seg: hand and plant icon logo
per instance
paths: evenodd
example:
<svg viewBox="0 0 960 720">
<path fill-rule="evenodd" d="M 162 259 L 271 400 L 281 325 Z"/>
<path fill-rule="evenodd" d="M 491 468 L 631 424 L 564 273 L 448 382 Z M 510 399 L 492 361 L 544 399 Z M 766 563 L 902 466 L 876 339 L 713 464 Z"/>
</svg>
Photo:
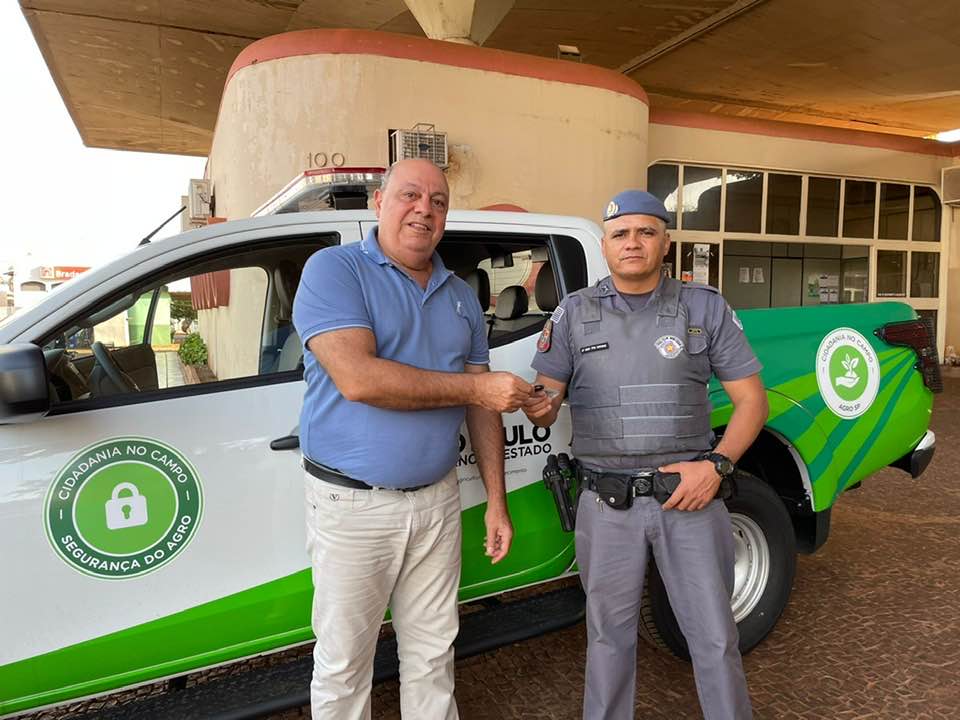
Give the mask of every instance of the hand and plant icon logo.
<svg viewBox="0 0 960 720">
<path fill-rule="evenodd" d="M 851 419 L 863 414 L 874 403 L 879 387 L 880 375 L 879 362 L 875 351 L 868 340 L 860 333 L 850 328 L 838 328 L 830 333 L 823 339 L 817 352 L 816 369 L 817 380 L 821 395 L 829 408 L 842 418 Z"/>
<path fill-rule="evenodd" d="M 843 344 L 834 351 L 829 364 L 829 371 L 837 395 L 844 400 L 855 400 L 863 393 L 865 386 L 863 374 L 866 368 L 866 361 L 861 353 L 853 345 Z"/>
<path fill-rule="evenodd" d="M 860 376 L 856 373 L 855 369 L 860 362 L 860 358 L 856 357 L 851 357 L 849 353 L 845 353 L 844 357 L 841 363 L 846 372 L 842 375 L 835 378 L 835 384 L 849 389 L 855 387 L 861 380 Z"/>
</svg>

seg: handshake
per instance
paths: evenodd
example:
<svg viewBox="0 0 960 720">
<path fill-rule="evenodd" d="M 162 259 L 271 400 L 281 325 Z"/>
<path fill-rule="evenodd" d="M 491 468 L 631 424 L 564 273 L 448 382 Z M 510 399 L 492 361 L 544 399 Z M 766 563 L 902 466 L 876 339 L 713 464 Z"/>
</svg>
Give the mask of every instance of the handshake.
<svg viewBox="0 0 960 720">
<path fill-rule="evenodd" d="M 526 412 L 531 405 L 539 405 L 544 399 L 548 399 L 556 391 L 547 391 L 540 385 L 532 385 L 512 373 L 503 371 L 496 371 L 476 374 L 477 386 L 477 393 L 471 404 L 479 405 L 487 409 L 502 413 L 512 412 L 522 407 Z"/>
</svg>

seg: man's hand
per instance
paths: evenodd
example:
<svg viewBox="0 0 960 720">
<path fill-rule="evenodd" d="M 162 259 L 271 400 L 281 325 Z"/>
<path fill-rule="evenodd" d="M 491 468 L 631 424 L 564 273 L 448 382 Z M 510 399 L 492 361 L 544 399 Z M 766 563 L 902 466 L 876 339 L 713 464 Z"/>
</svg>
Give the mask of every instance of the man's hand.
<svg viewBox="0 0 960 720">
<path fill-rule="evenodd" d="M 663 510 L 697 511 L 709 504 L 716 496 L 721 480 L 713 463 L 708 460 L 672 463 L 659 468 L 659 472 L 676 473 L 681 473 L 681 483 L 663 506 Z"/>
<path fill-rule="evenodd" d="M 491 564 L 496 564 L 506 556 L 512 544 L 513 530 L 508 511 L 505 507 L 501 508 L 488 506 L 484 518 L 486 531 L 485 544 L 485 555 L 491 558 Z"/>
<path fill-rule="evenodd" d="M 533 390 L 532 386 L 521 378 L 509 372 L 498 371 L 496 372 L 487 372 L 477 375 L 478 394 L 473 404 L 501 413 L 514 411 L 521 407 L 530 396 Z"/>
</svg>

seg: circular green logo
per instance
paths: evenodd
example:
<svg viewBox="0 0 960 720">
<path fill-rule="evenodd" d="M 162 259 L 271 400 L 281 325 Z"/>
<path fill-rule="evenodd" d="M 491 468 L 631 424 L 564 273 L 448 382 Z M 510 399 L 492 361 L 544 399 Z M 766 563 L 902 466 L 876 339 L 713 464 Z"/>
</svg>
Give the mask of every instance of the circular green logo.
<svg viewBox="0 0 960 720">
<path fill-rule="evenodd" d="M 879 359 L 870 342 L 859 331 L 841 326 L 825 336 L 818 347 L 816 359 L 816 377 L 821 396 L 829 409 L 841 418 L 852 419 L 864 414 L 872 405 L 877 395 L 880 382 L 880 370 Z"/>
<path fill-rule="evenodd" d="M 196 471 L 182 454 L 170 446 L 151 439 L 128 437 L 103 441 L 81 451 L 59 472 L 45 499 L 45 523 L 49 540 L 58 554 L 72 567 L 87 574 L 106 579 L 123 579 L 142 575 L 167 563 L 183 550 L 195 534 L 202 512 L 202 490 Z"/>
<path fill-rule="evenodd" d="M 829 372 L 834 384 L 836 393 L 841 399 L 849 401 L 855 400 L 863 394 L 867 386 L 867 362 L 863 355 L 852 345 L 841 345 L 832 355 L 829 362 Z"/>
</svg>

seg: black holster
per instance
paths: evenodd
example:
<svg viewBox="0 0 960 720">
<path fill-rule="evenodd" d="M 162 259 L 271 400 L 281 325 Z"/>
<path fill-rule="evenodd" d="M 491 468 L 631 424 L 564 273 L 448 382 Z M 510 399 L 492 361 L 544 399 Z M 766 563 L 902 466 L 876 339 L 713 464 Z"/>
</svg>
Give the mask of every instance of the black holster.
<svg viewBox="0 0 960 720">
<path fill-rule="evenodd" d="M 557 455 L 548 455 L 546 464 L 543 470 L 543 480 L 545 485 L 550 492 L 554 500 L 562 529 L 567 532 L 571 532 L 575 529 L 576 511 L 576 506 L 580 493 L 579 489 L 580 469 L 578 460 L 569 458 L 564 452 Z"/>
</svg>

